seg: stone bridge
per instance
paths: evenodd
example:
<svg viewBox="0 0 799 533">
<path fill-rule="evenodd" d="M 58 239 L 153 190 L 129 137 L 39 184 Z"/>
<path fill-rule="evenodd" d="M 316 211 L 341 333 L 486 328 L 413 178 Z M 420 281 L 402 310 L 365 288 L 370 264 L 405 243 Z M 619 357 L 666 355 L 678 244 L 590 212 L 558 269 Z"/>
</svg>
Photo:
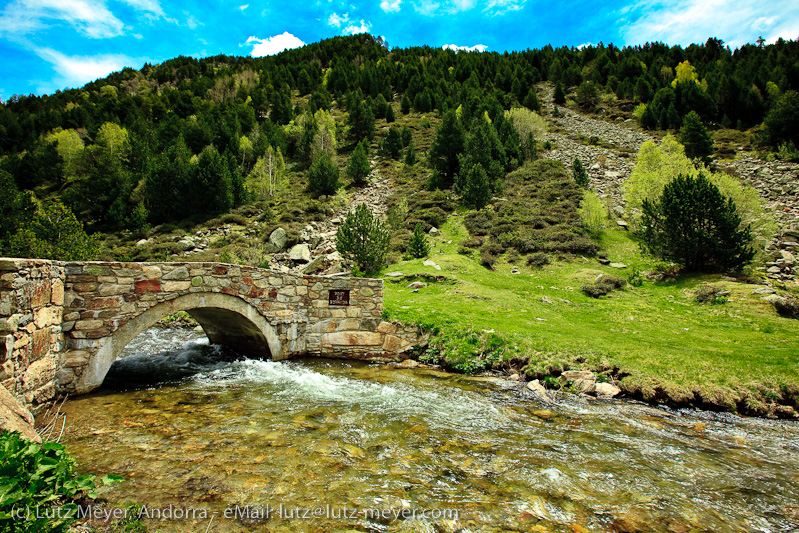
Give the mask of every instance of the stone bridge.
<svg viewBox="0 0 799 533">
<path fill-rule="evenodd" d="M 153 326 L 161 317 L 186 310 L 200 324 L 211 343 L 223 344 L 249 356 L 280 360 L 303 355 L 397 361 L 420 340 L 420 330 L 382 321 L 383 281 L 376 279 L 302 276 L 249 267 L 215 263 L 159 263 L 63 262 L 29 259 L 0 259 L 0 384 L 34 412 L 60 393 L 85 393 L 99 386 L 113 363 L 133 337 Z"/>
</svg>

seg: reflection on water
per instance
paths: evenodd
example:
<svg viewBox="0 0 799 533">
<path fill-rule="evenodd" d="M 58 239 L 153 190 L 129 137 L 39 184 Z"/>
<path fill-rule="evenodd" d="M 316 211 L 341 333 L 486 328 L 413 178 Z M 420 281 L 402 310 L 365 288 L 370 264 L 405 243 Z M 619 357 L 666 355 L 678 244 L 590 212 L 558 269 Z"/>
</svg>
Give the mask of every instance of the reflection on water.
<svg viewBox="0 0 799 533">
<path fill-rule="evenodd" d="M 114 368 L 115 385 L 66 403 L 68 430 L 63 439 L 86 471 L 124 474 L 126 482 L 103 490 L 111 504 L 138 502 L 154 507 L 202 508 L 219 513 L 214 520 L 149 522 L 152 531 L 450 531 L 789 531 L 799 523 L 799 428 L 795 423 L 662 410 L 624 402 L 587 402 L 575 399 L 548 406 L 539 405 L 515 384 L 499 380 L 452 375 L 430 370 L 398 370 L 388 366 L 321 360 L 281 363 L 245 359 L 193 339 L 192 333 L 153 329 L 129 348 L 133 353 Z M 457 510 L 457 520 L 439 516 L 408 518 L 412 512 Z M 297 519 L 316 504 L 324 507 Z"/>
</svg>

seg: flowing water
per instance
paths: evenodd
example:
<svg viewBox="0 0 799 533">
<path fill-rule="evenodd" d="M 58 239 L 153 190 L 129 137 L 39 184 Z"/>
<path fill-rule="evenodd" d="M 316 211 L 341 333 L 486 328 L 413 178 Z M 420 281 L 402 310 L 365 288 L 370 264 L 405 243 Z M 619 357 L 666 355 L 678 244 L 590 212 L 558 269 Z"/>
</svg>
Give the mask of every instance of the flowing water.
<svg viewBox="0 0 799 533">
<path fill-rule="evenodd" d="M 799 426 L 795 423 L 666 410 L 620 401 L 588 401 L 572 398 L 542 407 L 515 382 L 336 360 L 262 361 L 239 358 L 189 331 L 151 330 L 129 345 L 126 357 L 115 364 L 101 391 L 66 402 L 67 429 L 62 440 L 77 458 L 81 469 L 97 474 L 118 473 L 127 479 L 101 491 L 111 505 L 144 504 L 150 531 L 464 531 L 791 531 L 799 528 Z"/>
</svg>

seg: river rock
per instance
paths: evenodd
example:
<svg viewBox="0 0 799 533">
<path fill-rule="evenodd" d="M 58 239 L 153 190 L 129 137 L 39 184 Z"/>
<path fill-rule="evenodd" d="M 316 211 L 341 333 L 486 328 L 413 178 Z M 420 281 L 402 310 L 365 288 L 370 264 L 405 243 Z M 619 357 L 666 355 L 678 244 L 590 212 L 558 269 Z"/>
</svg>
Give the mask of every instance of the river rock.
<svg viewBox="0 0 799 533">
<path fill-rule="evenodd" d="M 538 379 L 527 382 L 526 389 L 530 391 L 538 398 L 543 401 L 548 403 L 551 401 L 549 395 L 547 391 L 543 386 Z"/>
<path fill-rule="evenodd" d="M 289 260 L 300 263 L 306 263 L 310 262 L 311 258 L 310 248 L 309 248 L 308 244 L 301 243 L 293 246 L 289 252 Z"/>
<path fill-rule="evenodd" d="M 574 386 L 578 393 L 593 394 L 596 390 L 596 382 L 592 377 L 589 379 L 584 379 L 580 378 L 574 381 Z"/>
<path fill-rule="evenodd" d="M 281 227 L 277 227 L 269 236 L 269 241 L 278 251 L 283 250 L 286 244 L 287 240 L 287 233 L 285 229 Z"/>
<path fill-rule="evenodd" d="M 597 397 L 606 398 L 611 398 L 616 396 L 621 393 L 621 389 L 609 383 L 596 383 L 595 390 Z"/>
<path fill-rule="evenodd" d="M 410 359 L 406 359 L 397 365 L 397 368 L 410 369 L 418 367 L 419 365 L 418 361 L 417 361 Z"/>
</svg>

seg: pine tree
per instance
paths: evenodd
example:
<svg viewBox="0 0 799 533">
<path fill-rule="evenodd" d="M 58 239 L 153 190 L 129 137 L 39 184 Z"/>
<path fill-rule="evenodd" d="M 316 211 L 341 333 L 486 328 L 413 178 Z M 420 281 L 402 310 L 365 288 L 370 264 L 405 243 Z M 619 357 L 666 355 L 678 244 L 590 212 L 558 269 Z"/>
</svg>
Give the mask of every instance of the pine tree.
<svg viewBox="0 0 799 533">
<path fill-rule="evenodd" d="M 442 124 L 438 127 L 429 152 L 430 165 L 440 176 L 440 181 L 438 185 L 442 188 L 448 188 L 452 187 L 454 180 L 460 169 L 459 155 L 464 151 L 466 133 L 454 110 L 445 112 Z"/>
<path fill-rule="evenodd" d="M 320 194 L 334 194 L 339 185 L 339 170 L 326 152 L 323 152 L 311 166 L 308 172 L 308 180 L 310 189 Z"/>
<path fill-rule="evenodd" d="M 401 112 L 405 115 L 409 114 L 410 112 L 411 106 L 411 102 L 406 93 L 403 97 L 401 101 Z"/>
<path fill-rule="evenodd" d="M 589 176 L 587 172 L 579 158 L 575 158 L 572 166 L 573 176 L 576 183 L 580 186 L 584 188 L 588 186 L 590 181 Z"/>
<path fill-rule="evenodd" d="M 554 90 L 553 98 L 555 104 L 562 105 L 566 104 L 566 98 L 565 93 L 563 87 L 559 81 L 558 81 Z"/>
<path fill-rule="evenodd" d="M 755 256 L 751 246 L 752 238 L 749 226 L 741 227 L 741 220 L 733 200 L 722 195 L 716 187 L 701 172 L 696 178 L 681 175 L 666 185 L 660 197 L 652 203 L 646 198 L 642 205 L 642 225 L 641 236 L 644 247 L 655 256 L 677 262 L 692 270 L 713 272 L 738 269 L 749 262 Z"/>
<path fill-rule="evenodd" d="M 407 146 L 404 162 L 406 165 L 411 166 L 415 165 L 417 161 L 417 156 L 416 158 L 415 149 L 412 140 Z"/>
<path fill-rule="evenodd" d="M 393 108 L 390 104 L 387 104 L 385 114 L 385 119 L 388 124 L 393 123 L 395 120 L 395 114 Z"/>
<path fill-rule="evenodd" d="M 430 252 L 429 244 L 427 242 L 427 238 L 421 223 L 417 223 L 408 246 L 407 252 L 410 257 L 418 259 L 423 258 L 428 256 Z"/>
<path fill-rule="evenodd" d="M 532 111 L 540 112 L 540 104 L 534 87 L 530 89 L 524 99 L 523 105 Z"/>
<path fill-rule="evenodd" d="M 685 152 L 688 157 L 698 159 L 706 163 L 710 163 L 710 157 L 713 152 L 713 141 L 705 128 L 696 112 L 691 111 L 684 117 L 679 137 L 680 142 L 685 146 Z"/>
<path fill-rule="evenodd" d="M 380 155 L 396 159 L 399 157 L 402 149 L 402 142 L 399 129 L 392 126 L 382 141 L 380 147 Z"/>
<path fill-rule="evenodd" d="M 488 176 L 481 163 L 476 163 L 465 171 L 465 179 L 461 180 L 460 190 L 466 204 L 476 209 L 482 209 L 491 199 L 491 189 Z"/>
<path fill-rule="evenodd" d="M 390 239 L 390 233 L 377 216 L 373 215 L 366 205 L 362 203 L 346 216 L 344 221 L 337 230 L 336 239 L 337 250 L 345 260 L 355 265 L 355 267 L 363 273 L 373 273 L 379 271 L 384 265 Z"/>
<path fill-rule="evenodd" d="M 347 169 L 347 174 L 352 180 L 353 184 L 358 185 L 363 184 L 370 172 L 370 166 L 363 141 L 357 145 L 350 158 Z"/>
</svg>

